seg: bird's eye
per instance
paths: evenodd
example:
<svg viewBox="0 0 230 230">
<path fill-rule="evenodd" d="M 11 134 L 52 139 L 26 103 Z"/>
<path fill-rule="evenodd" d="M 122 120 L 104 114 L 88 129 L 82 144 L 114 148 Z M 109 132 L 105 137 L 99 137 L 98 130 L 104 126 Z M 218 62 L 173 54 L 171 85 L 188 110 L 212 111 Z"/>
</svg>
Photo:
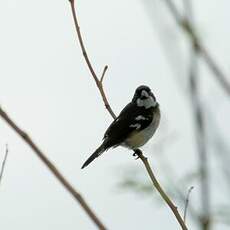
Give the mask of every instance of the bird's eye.
<svg viewBox="0 0 230 230">
<path fill-rule="evenodd" d="M 147 97 L 143 96 L 141 96 L 140 99 L 143 100 L 147 99 Z"/>
</svg>

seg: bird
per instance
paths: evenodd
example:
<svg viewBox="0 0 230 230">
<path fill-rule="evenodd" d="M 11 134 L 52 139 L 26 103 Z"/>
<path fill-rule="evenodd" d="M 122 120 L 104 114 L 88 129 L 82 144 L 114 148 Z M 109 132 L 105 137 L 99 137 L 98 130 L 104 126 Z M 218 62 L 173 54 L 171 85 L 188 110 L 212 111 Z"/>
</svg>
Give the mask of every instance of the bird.
<svg viewBox="0 0 230 230">
<path fill-rule="evenodd" d="M 82 169 L 89 165 L 89 164 L 103 153 L 109 149 L 114 148 L 118 146 L 122 146 L 135 151 L 140 147 L 147 143 L 154 134 L 158 127 L 160 122 L 160 117 L 161 117 L 159 105 L 154 95 L 149 87 L 145 85 L 142 85 L 136 88 L 134 95 L 130 103 L 128 103 L 120 113 L 118 117 L 112 122 L 106 131 L 104 135 L 102 144 L 98 147 L 95 151 L 85 162 L 82 166 Z"/>
</svg>

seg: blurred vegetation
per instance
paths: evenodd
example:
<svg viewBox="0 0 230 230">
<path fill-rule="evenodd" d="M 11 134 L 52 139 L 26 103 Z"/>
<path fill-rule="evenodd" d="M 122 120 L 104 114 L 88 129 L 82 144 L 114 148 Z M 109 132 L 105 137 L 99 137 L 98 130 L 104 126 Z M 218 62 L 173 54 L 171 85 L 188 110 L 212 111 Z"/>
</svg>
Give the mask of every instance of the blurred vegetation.
<svg viewBox="0 0 230 230">
<path fill-rule="evenodd" d="M 221 134 L 220 129 L 217 123 L 217 113 L 213 113 L 208 101 L 203 99 L 202 93 L 204 81 L 202 81 L 199 72 L 201 62 L 209 68 L 208 77 L 215 79 L 216 87 L 222 89 L 227 99 L 230 95 L 230 83 L 224 73 L 203 43 L 198 35 L 194 22 L 195 16 L 193 10 L 192 0 L 181 0 L 180 10 L 173 0 L 164 0 L 160 2 L 159 0 L 142 0 L 143 4 L 145 5 L 151 20 L 154 20 L 154 27 L 158 27 L 159 35 L 163 46 L 174 46 L 177 44 L 163 44 L 168 41 L 165 37 L 172 31 L 177 31 L 176 25 L 181 29 L 179 33 L 184 34 L 187 38 L 187 51 L 189 61 L 185 73 L 183 73 L 183 84 L 180 80 L 180 87 L 186 98 L 191 112 L 192 119 L 188 118 L 188 122 L 192 122 L 194 140 L 193 140 L 196 158 L 197 159 L 196 166 L 186 174 L 178 177 L 164 153 L 175 143 L 180 136 L 176 138 L 165 136 L 161 142 L 156 144 L 159 148 L 154 148 L 154 152 L 158 151 L 158 155 L 157 160 L 161 168 L 161 172 L 164 172 L 164 188 L 168 193 L 183 211 L 189 187 L 194 186 L 189 202 L 188 215 L 189 221 L 194 221 L 200 230 L 209 230 L 214 229 L 219 224 L 225 224 L 230 226 L 230 200 L 227 199 L 230 189 L 230 149 L 227 138 Z M 145 177 L 142 170 L 135 169 L 130 166 L 123 173 L 122 180 L 119 185 L 122 189 L 134 191 L 149 196 L 156 194 L 156 199 L 158 199 L 157 193 L 154 193 L 150 182 Z M 173 26 L 167 26 L 162 28 L 165 15 L 156 12 L 156 5 L 158 4 L 167 9 L 166 13 L 171 15 L 177 23 Z M 183 64 L 171 59 L 172 55 L 170 52 L 176 49 L 165 49 L 166 55 L 172 67 L 176 69 L 180 68 Z M 196 194 L 197 198 L 196 202 L 193 202 L 192 196 Z M 175 73 L 175 79 L 178 84 L 178 77 Z M 178 54 L 173 54 L 179 58 L 180 54 L 178 50 Z M 181 149 L 181 151 L 186 153 L 186 149 Z M 210 103 L 212 102 L 214 95 L 210 99 Z M 199 193 L 195 190 L 199 187 Z M 214 160 L 215 166 L 211 165 Z M 227 122 L 223 120 L 223 125 Z M 217 201 L 216 197 L 220 197 Z"/>
</svg>

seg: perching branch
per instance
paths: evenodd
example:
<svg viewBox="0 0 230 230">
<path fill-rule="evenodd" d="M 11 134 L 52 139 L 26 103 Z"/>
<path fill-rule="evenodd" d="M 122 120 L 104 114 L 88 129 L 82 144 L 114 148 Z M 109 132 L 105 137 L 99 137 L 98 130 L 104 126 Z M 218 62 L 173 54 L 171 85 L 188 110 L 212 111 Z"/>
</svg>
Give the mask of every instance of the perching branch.
<svg viewBox="0 0 230 230">
<path fill-rule="evenodd" d="M 110 114 L 115 120 L 116 116 L 111 107 L 106 97 L 105 93 L 103 89 L 103 80 L 105 73 L 107 69 L 107 66 L 105 66 L 101 79 L 99 80 L 92 66 L 87 54 L 82 37 L 80 30 L 80 28 L 76 14 L 75 4 L 75 0 L 68 0 L 70 1 L 72 13 L 76 30 L 81 49 L 85 60 L 88 67 L 91 73 L 91 74 L 95 81 L 101 95 L 106 108 Z M 187 228 L 184 222 L 177 209 L 177 208 L 166 194 L 161 187 L 159 183 L 154 175 L 152 170 L 148 162 L 147 158 L 143 155 L 142 151 L 138 149 L 139 150 L 136 150 L 134 154 L 138 155 L 138 156 L 142 161 L 145 166 L 148 173 L 153 183 L 153 184 L 164 200 L 168 205 L 174 214 L 181 227 L 183 230 L 187 230 Z"/>
<path fill-rule="evenodd" d="M 3 175 L 5 167 L 6 159 L 7 161 L 8 151 L 8 145 L 6 145 L 6 148 L 4 158 L 1 166 L 0 177 L 0 186 L 1 184 Z"/>
<path fill-rule="evenodd" d="M 203 44 L 193 26 L 189 20 L 185 17 L 182 16 L 176 6 L 173 2 L 172 0 L 164 0 L 166 4 L 178 25 L 185 31 L 195 45 L 197 50 L 208 66 L 209 68 L 213 73 L 217 80 L 221 86 L 227 93 L 229 96 L 230 94 L 230 82 L 226 79 L 229 79 L 221 69 L 218 65 L 215 60 L 207 49 Z"/>
<path fill-rule="evenodd" d="M 156 178 L 150 166 L 147 158 L 143 155 L 142 151 L 138 150 L 137 149 L 135 153 L 139 156 L 139 157 L 142 161 L 151 179 L 154 186 L 160 194 L 161 196 L 170 208 L 174 214 L 181 227 L 183 230 L 187 230 L 187 228 L 184 221 L 183 220 L 176 207 L 168 196 L 164 191 L 159 183 Z"/>
<path fill-rule="evenodd" d="M 53 174 L 57 179 L 63 186 L 74 198 L 81 206 L 92 220 L 98 227 L 98 228 L 102 230 L 107 230 L 83 198 L 80 193 L 75 190 L 74 188 L 60 172 L 57 168 L 46 156 L 28 135 L 28 134 L 21 129 L 16 125 L 5 111 L 0 107 L 0 115 L 3 120 L 24 140 L 35 153 L 39 158 L 47 167 Z"/>
</svg>

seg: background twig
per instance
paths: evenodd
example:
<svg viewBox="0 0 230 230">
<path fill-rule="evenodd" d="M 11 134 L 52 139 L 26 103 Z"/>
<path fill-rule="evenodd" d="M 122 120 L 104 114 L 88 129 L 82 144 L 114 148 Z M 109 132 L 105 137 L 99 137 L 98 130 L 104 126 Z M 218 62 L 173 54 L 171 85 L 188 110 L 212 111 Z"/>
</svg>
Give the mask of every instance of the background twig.
<svg viewBox="0 0 230 230">
<path fill-rule="evenodd" d="M 206 230 L 210 229 L 211 224 L 210 209 L 211 204 L 210 203 L 211 198 L 210 197 L 210 185 L 209 164 L 209 160 L 207 148 L 206 137 L 206 127 L 203 106 L 201 102 L 201 98 L 199 85 L 199 75 L 198 56 L 200 53 L 200 48 L 198 48 L 200 45 L 197 46 L 197 41 L 193 40 L 192 39 L 189 71 L 189 83 L 190 97 L 194 118 L 195 134 L 197 149 L 199 167 L 199 171 L 201 176 L 200 180 L 201 186 L 201 190 L 200 195 L 202 211 L 200 218 L 202 229 Z M 187 0 L 184 0 L 185 10 L 187 15 L 186 19 L 192 28 L 193 26 L 193 12 L 191 2 Z"/>
<path fill-rule="evenodd" d="M 221 86 L 226 92 L 229 96 L 230 94 L 230 82 L 226 79 L 229 79 L 224 73 L 218 65 L 215 60 L 207 49 L 203 44 L 192 24 L 186 17 L 181 16 L 176 6 L 172 0 L 164 0 L 169 10 L 175 19 L 177 23 L 187 34 L 192 40 L 196 47 L 197 51 L 199 51 L 200 56 L 203 57 L 203 58 Z"/>
<path fill-rule="evenodd" d="M 4 158 L 2 162 L 0 174 L 0 184 L 1 186 L 4 171 L 7 158 L 8 154 L 8 146 L 6 143 L 6 146 Z"/>
</svg>

